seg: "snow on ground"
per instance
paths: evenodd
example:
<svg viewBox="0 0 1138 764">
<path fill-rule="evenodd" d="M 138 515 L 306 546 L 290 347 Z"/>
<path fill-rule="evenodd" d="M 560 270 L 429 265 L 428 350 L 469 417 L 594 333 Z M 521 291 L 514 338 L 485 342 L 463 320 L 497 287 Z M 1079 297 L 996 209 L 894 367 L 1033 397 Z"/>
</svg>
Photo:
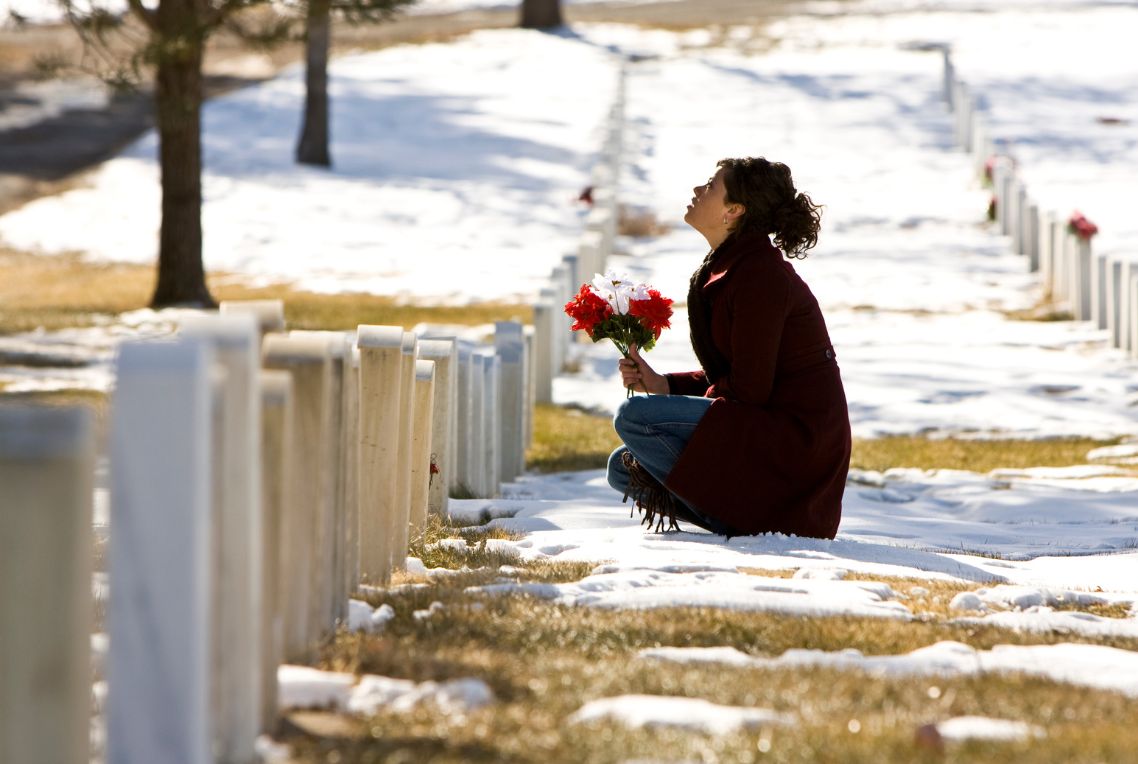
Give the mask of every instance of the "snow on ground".
<svg viewBox="0 0 1138 764">
<path fill-rule="evenodd" d="M 292 160 L 304 92 L 302 69 L 294 68 L 270 82 L 212 100 L 203 112 L 205 266 L 271 280 L 294 280 L 317 291 L 366 291 L 434 301 L 526 299 L 538 291 L 563 252 L 575 249 L 583 210 L 575 201 L 597 156 L 600 126 L 615 92 L 618 70 L 611 54 L 597 47 L 536 32 L 501 30 L 476 33 L 458 42 L 394 48 L 335 60 L 330 67 L 334 169 L 300 168 Z M 0 238 L 15 247 L 48 252 L 86 251 L 92 259 L 152 262 L 159 220 L 155 133 L 151 132 L 96 171 L 88 187 L 36 201 L 0 219 Z M 124 206 L 122 198 L 147 200 Z"/>
<path fill-rule="evenodd" d="M 1102 246 L 1126 247 L 1136 224 L 1089 200 L 1117 201 L 1116 181 L 1137 168 L 1131 125 L 1108 131 L 1092 115 L 1132 113 L 1136 63 L 1090 55 L 1138 18 L 1138 9 L 1113 3 L 1052 4 L 1040 10 L 975 2 L 926 18 L 907 13 L 818 15 L 779 26 L 784 43 L 762 56 L 751 54 L 745 29 L 720 48 L 692 47 L 698 36 L 587 25 L 561 37 L 509 30 L 480 33 L 452 44 L 407 47 L 339 59 L 333 68 L 334 170 L 297 169 L 289 161 L 302 88 L 296 73 L 208 104 L 206 111 L 207 266 L 319 289 L 365 289 L 428 301 L 533 297 L 551 266 L 575 248 L 582 212 L 571 203 L 596 158 L 598 127 L 614 91 L 619 53 L 628 55 L 627 153 L 620 199 L 674 227 L 657 239 L 622 239 L 614 262 L 681 300 L 704 243 L 679 221 L 688 197 L 723 155 L 761 154 L 790 163 L 800 186 L 826 206 L 820 246 L 798 267 L 821 300 L 837 348 L 856 434 L 933 431 L 982 437 L 1137 436 L 1138 366 L 1106 346 L 1104 334 L 1080 324 L 1014 322 L 1000 312 L 1029 306 L 1039 296 L 1025 265 L 983 221 L 988 194 L 976 183 L 968 157 L 953 149 L 938 56 L 903 45 L 919 39 L 951 40 L 963 76 L 1001 96 L 991 102 L 994 124 L 1007 132 L 1035 190 L 1078 170 L 1078 204 L 1103 227 Z M 488 591 L 523 591 L 568 602 L 608 607 L 654 607 L 679 604 L 914 618 L 906 585 L 867 584 L 845 573 L 974 581 L 983 610 L 960 615 L 1021 630 L 1107 636 L 1132 636 L 1138 619 L 1138 477 L 1115 469 L 972 472 L 902 470 L 851 474 L 840 535 L 833 542 L 772 536 L 725 540 L 703 532 L 647 534 L 596 472 L 523 477 L 494 500 L 454 501 L 455 514 L 496 516 L 494 523 L 526 535 L 505 545 L 524 559 L 587 560 L 598 565 L 582 582 L 545 586 L 520 585 L 507 569 Z M 155 198 L 152 135 L 106 165 L 87 189 L 35 203 L 0 219 L 0 236 L 13 245 L 46 250 L 84 248 L 97 258 L 149 260 L 153 247 L 154 213 L 134 213 L 129 227 L 118 217 L 122 198 Z M 1015 670 L 1138 693 L 1132 653 L 1083 645 L 976 650 L 941 644 L 904 657 L 799 653 L 770 661 L 923 673 Z M 575 345 L 581 372 L 556 379 L 555 399 L 611 411 L 623 399 L 611 346 Z M 662 371 L 694 368 L 682 310 L 649 359 Z M 1126 619 L 1055 610 L 1057 593 L 1132 605 Z M 1023 57 L 1010 67 L 995 53 L 987 23 Z M 348 704 L 345 686 L 323 696 Z M 791 569 L 794 579 L 762 575 Z"/>
<path fill-rule="evenodd" d="M 792 724 L 792 718 L 768 709 L 745 707 L 724 706 L 696 698 L 649 695 L 623 695 L 590 701 L 571 716 L 570 723 L 586 723 L 595 721 L 612 720 L 632 728 L 672 727 L 712 735 L 728 735 L 741 729 Z"/>
<path fill-rule="evenodd" d="M 728 665 L 767 668 L 814 667 L 863 671 L 882 676 L 955 676 L 994 673 L 1021 673 L 1084 686 L 1120 692 L 1131 697 L 1138 697 L 1138 654 L 1131 651 L 1098 645 L 1080 644 L 1035 645 L 1029 646 L 999 645 L 989 650 L 979 650 L 958 642 L 944 641 L 905 654 L 866 656 L 854 648 L 833 652 L 810 649 L 790 649 L 777 658 L 754 657 L 746 664 L 733 655 Z M 652 660 L 687 662 L 686 651 L 695 650 L 692 661 L 708 663 L 707 654 L 701 648 L 673 648 L 666 652 L 657 649 L 642 652 L 641 657 Z"/>
<path fill-rule="evenodd" d="M 1019 721 L 973 716 L 964 716 L 953 718 L 937 723 L 936 728 L 943 740 L 960 741 L 972 739 L 1010 741 L 1044 737 L 1046 733 L 1042 728 Z"/>
<path fill-rule="evenodd" d="M 441 682 L 417 682 L 374 675 L 356 676 L 352 674 L 324 671 L 303 666 L 283 665 L 278 669 L 278 702 L 281 709 L 310 708 L 331 709 L 372 716 L 382 708 L 404 713 L 423 703 L 435 704 L 444 713 L 460 715 L 493 702 L 494 697 L 490 688 L 481 680 L 468 678 Z"/>
<path fill-rule="evenodd" d="M 1132 2 L 1049 2 L 1037 3 L 937 2 L 898 3 L 894 0 L 862 0 L 851 7 L 843 3 L 841 24 L 819 24 L 802 16 L 776 25 L 776 31 L 806 48 L 818 45 L 890 46 L 915 41 L 935 41 L 950 44 L 957 73 L 980 99 L 981 111 L 1000 147 L 1016 159 L 1029 192 L 1045 210 L 1056 211 L 1064 221 L 1073 210 L 1080 210 L 1099 225 L 1101 235 L 1095 239 L 1096 251 L 1138 257 L 1138 223 L 1129 204 L 1138 172 L 1138 59 L 1132 54 L 1137 12 Z"/>
</svg>

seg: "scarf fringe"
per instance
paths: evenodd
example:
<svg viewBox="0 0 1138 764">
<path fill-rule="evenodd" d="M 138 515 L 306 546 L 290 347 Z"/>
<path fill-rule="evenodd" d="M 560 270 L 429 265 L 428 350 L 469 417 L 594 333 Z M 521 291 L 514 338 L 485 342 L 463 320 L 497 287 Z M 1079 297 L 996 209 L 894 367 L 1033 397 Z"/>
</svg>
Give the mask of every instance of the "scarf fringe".
<svg viewBox="0 0 1138 764">
<path fill-rule="evenodd" d="M 630 511 L 630 518 L 637 510 L 643 514 L 642 524 L 646 525 L 648 529 L 660 533 L 680 530 L 676 518 L 676 498 L 672 493 L 643 468 L 631 453 L 626 451 L 621 457 L 622 463 L 631 478 L 621 502 L 626 502 L 631 495 L 633 499 L 633 505 Z M 669 525 L 665 529 L 665 519 Z"/>
</svg>

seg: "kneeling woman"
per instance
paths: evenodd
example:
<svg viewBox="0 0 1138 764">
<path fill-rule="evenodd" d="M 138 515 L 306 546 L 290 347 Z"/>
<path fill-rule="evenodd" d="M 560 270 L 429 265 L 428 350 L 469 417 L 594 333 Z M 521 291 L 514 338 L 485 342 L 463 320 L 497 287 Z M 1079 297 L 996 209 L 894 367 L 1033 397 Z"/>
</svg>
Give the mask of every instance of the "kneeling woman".
<svg viewBox="0 0 1138 764">
<path fill-rule="evenodd" d="M 691 339 L 701 370 L 660 375 L 634 349 L 620 365 L 624 385 L 654 395 L 633 397 L 621 406 L 613 422 L 624 444 L 609 457 L 609 485 L 634 499 L 648 522 L 681 519 L 727 537 L 772 532 L 823 538 L 836 536 L 851 447 L 848 409 L 835 355 L 816 299 L 785 257 L 801 257 L 816 244 L 820 221 L 819 207 L 794 187 L 789 167 L 760 158 L 720 160 L 717 172 L 706 184 L 696 187 L 684 220 L 706 238 L 711 250 L 691 278 L 688 302 Z"/>
</svg>

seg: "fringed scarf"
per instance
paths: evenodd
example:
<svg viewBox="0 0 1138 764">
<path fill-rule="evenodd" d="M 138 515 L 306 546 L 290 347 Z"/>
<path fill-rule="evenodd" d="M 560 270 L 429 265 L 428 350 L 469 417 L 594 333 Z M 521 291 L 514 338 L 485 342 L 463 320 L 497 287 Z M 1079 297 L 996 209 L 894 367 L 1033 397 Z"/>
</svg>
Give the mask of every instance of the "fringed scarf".
<svg viewBox="0 0 1138 764">
<path fill-rule="evenodd" d="M 729 373 L 731 365 L 715 346 L 711 331 L 711 301 L 705 300 L 702 294 L 702 288 L 708 281 L 718 254 L 727 250 L 729 244 L 734 243 L 735 236 L 731 235 L 717 248 L 709 252 L 699 267 L 691 277 L 688 296 L 689 328 L 693 349 L 707 377 L 709 384 L 714 384 Z"/>
</svg>

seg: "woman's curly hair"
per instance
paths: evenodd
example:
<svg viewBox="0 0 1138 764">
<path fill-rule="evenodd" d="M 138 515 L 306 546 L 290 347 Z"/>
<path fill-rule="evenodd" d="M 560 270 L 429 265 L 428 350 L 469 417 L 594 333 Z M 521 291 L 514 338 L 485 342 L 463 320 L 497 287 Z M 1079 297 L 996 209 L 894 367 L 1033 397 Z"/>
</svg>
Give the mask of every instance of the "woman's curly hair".
<svg viewBox="0 0 1138 764">
<path fill-rule="evenodd" d="M 740 204 L 746 209 L 732 230 L 733 234 L 754 231 L 773 236 L 774 243 L 787 257 L 804 258 L 807 251 L 816 245 L 821 219 L 821 206 L 815 204 L 806 194 L 795 191 L 790 169 L 785 164 L 769 161 L 762 157 L 724 158 L 716 164 L 724 169 L 723 177 L 726 190 L 726 202 Z"/>
</svg>

